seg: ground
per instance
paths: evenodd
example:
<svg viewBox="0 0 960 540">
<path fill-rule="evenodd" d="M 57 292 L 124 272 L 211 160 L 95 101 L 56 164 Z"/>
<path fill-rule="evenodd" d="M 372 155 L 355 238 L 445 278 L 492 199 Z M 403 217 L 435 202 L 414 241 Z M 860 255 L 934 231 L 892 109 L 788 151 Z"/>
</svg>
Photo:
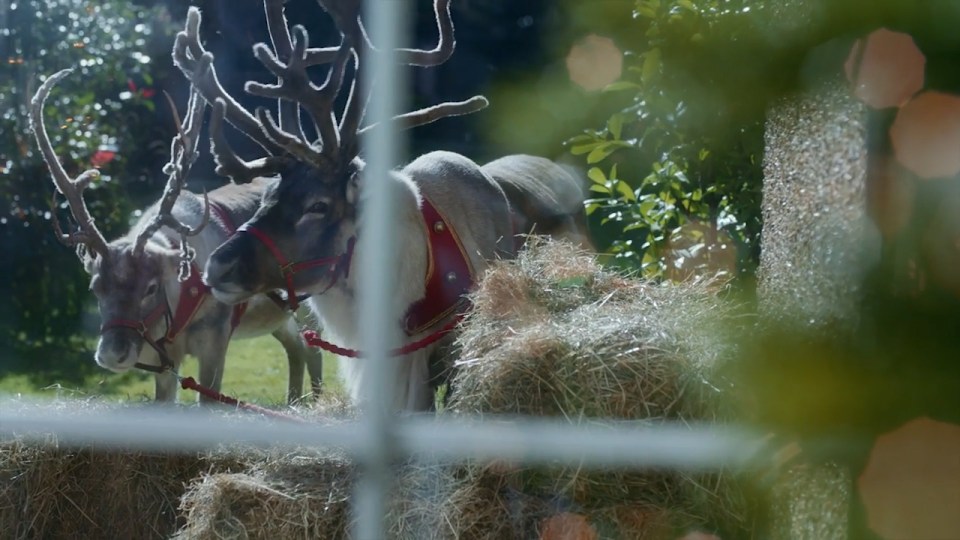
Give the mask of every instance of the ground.
<svg viewBox="0 0 960 540">
<path fill-rule="evenodd" d="M 268 405 L 285 403 L 287 380 L 287 365 L 284 352 L 279 343 L 269 335 L 256 338 L 237 340 L 230 344 L 222 388 L 223 393 L 248 401 Z M 22 394 L 54 397 L 60 395 L 86 396 L 91 395 L 120 398 L 126 400 L 148 400 L 153 398 L 154 386 L 152 375 L 140 373 L 115 374 L 103 369 L 91 375 L 81 384 L 64 384 L 52 379 L 47 383 L 38 386 L 24 375 L 14 375 L 0 378 L 0 394 Z M 329 390 L 339 389 L 339 381 L 336 375 L 336 360 L 324 359 L 324 385 Z M 197 377 L 198 363 L 189 357 L 180 373 L 185 376 Z M 191 403 L 197 399 L 193 392 L 181 391 L 178 398 L 180 402 Z"/>
</svg>

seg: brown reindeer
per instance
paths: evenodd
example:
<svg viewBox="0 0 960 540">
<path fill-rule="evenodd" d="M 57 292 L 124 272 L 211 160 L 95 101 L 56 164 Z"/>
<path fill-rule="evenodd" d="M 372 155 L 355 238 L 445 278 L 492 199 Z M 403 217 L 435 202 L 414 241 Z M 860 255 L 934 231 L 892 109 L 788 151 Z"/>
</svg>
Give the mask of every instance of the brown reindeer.
<svg viewBox="0 0 960 540">
<path fill-rule="evenodd" d="M 156 372 L 156 400 L 171 401 L 176 397 L 177 381 L 174 374 L 187 353 L 199 359 L 200 384 L 219 390 L 230 338 L 272 334 L 285 348 L 289 366 L 288 401 L 300 399 L 303 389 L 304 365 L 309 369 L 312 390 L 319 393 L 322 377 L 321 355 L 304 344 L 292 315 L 262 294 L 239 306 L 231 307 L 213 298 L 200 278 L 200 270 L 212 251 L 235 232 L 235 223 L 241 223 L 253 216 L 261 197 L 272 181 L 260 180 L 244 185 L 227 185 L 202 196 L 181 191 L 196 151 L 205 102 L 193 93 L 182 125 L 171 146 L 171 161 L 163 170 L 169 177 L 162 199 L 144 211 L 141 218 L 125 236 L 108 243 L 90 218 L 82 192 L 98 174 L 96 170 L 87 171 L 71 180 L 56 156 L 42 120 L 44 103 L 51 89 L 72 70 L 64 70 L 48 78 L 33 97 L 30 116 L 37 143 L 50 170 L 57 191 L 65 197 L 80 230 L 64 235 L 54 219 L 59 240 L 78 249 L 78 254 L 91 278 L 91 288 L 97 299 L 103 323 L 95 357 L 98 365 L 119 373 L 135 367 Z"/>
<path fill-rule="evenodd" d="M 340 33 L 340 45 L 328 48 L 309 48 L 307 31 L 299 24 L 289 31 L 281 0 L 265 0 L 264 5 L 273 48 L 261 43 L 254 46 L 254 54 L 278 79 L 278 84 L 246 83 L 247 92 L 280 100 L 278 120 L 263 107 L 250 114 L 218 84 L 212 56 L 199 42 L 200 11 L 190 9 L 185 30 L 176 36 L 173 60 L 212 106 L 211 137 L 219 173 L 242 182 L 261 175 L 279 174 L 281 180 L 267 189 L 258 213 L 208 259 L 204 277 L 218 299 L 232 304 L 276 288 L 286 288 L 291 299 L 297 291 L 312 294 L 309 302 L 339 354 L 351 353 L 360 347 L 356 292 L 362 285 L 350 267 L 370 257 L 367 237 L 358 230 L 364 190 L 377 189 L 379 182 L 395 182 L 397 260 L 390 267 L 394 294 L 382 303 L 397 323 L 388 339 L 398 348 L 393 407 L 399 410 L 425 410 L 432 407 L 440 353 L 451 340 L 449 334 L 434 342 L 464 308 L 461 298 L 492 259 L 514 256 L 518 242 L 514 238 L 517 233 L 554 233 L 573 226 L 572 236 L 586 238 L 578 220 L 561 218 L 582 211 L 567 204 L 567 200 L 583 200 L 582 189 L 566 170 L 542 158 L 514 156 L 490 164 L 486 170 L 464 156 L 448 152 L 430 152 L 384 178 L 366 178 L 359 154 L 359 136 L 376 126 L 361 127 L 371 88 L 354 77 L 342 112 L 333 111 L 349 60 L 353 60 L 355 73 L 374 50 L 359 18 L 359 0 L 319 0 L 322 7 L 332 16 Z M 453 29 L 448 0 L 435 0 L 434 6 L 440 38 L 434 50 L 400 49 L 395 56 L 406 65 L 427 67 L 442 64 L 454 51 Z M 449 102 L 397 116 L 394 121 L 407 128 L 482 109 L 488 102 L 480 95 L 462 102 Z M 258 143 L 268 156 L 246 162 L 232 151 L 222 134 L 224 120 Z M 368 363 L 360 358 L 341 360 L 339 372 L 352 398 L 357 401 L 369 372 Z M 330 63 L 325 82 L 318 86 L 310 80 L 306 67 Z M 305 110 L 315 129 L 316 141 L 306 137 L 298 114 Z"/>
</svg>

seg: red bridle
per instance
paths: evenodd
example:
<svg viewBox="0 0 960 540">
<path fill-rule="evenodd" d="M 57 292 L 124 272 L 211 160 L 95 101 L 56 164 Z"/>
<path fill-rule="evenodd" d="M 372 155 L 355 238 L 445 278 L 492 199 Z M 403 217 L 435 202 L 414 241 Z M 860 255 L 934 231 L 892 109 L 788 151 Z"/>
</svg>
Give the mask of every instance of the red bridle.
<svg viewBox="0 0 960 540">
<path fill-rule="evenodd" d="M 355 243 L 355 237 L 351 237 L 348 241 L 346 250 L 338 255 L 296 262 L 289 262 L 274 241 L 267 234 L 253 226 L 244 223 L 237 231 L 238 234 L 244 232 L 249 233 L 263 244 L 275 259 L 286 285 L 287 302 L 292 312 L 299 308 L 299 301 L 293 281 L 295 274 L 308 269 L 325 266 L 329 267 L 328 272 L 330 280 L 326 287 L 321 291 L 314 294 L 322 294 L 331 288 L 341 276 L 344 278 L 348 277 Z"/>
<path fill-rule="evenodd" d="M 133 365 L 137 368 L 158 373 L 174 368 L 173 362 L 166 353 L 165 344 L 169 341 L 168 334 L 172 326 L 173 316 L 165 292 L 161 289 L 161 300 L 156 307 L 141 320 L 135 320 L 118 318 L 108 321 L 102 325 L 100 331 L 101 335 L 114 328 L 127 328 L 133 330 L 158 353 L 162 366 L 149 365 L 138 362 Z M 150 329 L 162 316 L 166 320 L 167 329 L 159 340 L 155 340 L 149 335 Z"/>
</svg>

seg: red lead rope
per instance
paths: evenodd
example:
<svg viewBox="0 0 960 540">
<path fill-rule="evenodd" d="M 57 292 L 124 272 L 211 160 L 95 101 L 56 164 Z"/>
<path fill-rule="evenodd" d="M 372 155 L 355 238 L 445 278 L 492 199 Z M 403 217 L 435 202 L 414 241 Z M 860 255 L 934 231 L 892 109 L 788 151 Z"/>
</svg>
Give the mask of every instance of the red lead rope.
<svg viewBox="0 0 960 540">
<path fill-rule="evenodd" d="M 398 356 L 402 356 L 429 346 L 442 338 L 448 333 L 452 331 L 463 318 L 465 314 L 459 314 L 446 324 L 435 332 L 417 341 L 412 342 L 402 347 L 390 351 L 389 355 L 394 357 Z M 310 330 L 303 331 L 303 337 L 310 346 L 314 346 L 337 355 L 352 358 L 358 358 L 364 355 L 359 351 L 342 347 L 322 339 L 317 332 Z"/>
<path fill-rule="evenodd" d="M 301 423 L 308 423 L 306 420 L 252 404 L 244 402 L 201 385 L 192 377 L 178 377 L 180 380 L 181 388 L 193 390 L 209 398 L 225 404 L 258 413 L 275 418 L 290 421 Z"/>
</svg>

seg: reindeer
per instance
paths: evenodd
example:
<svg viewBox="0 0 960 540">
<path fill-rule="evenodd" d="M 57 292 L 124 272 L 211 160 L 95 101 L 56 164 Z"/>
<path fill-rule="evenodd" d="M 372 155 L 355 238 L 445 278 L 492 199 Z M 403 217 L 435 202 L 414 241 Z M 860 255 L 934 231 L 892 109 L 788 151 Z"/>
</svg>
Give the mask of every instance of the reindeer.
<svg viewBox="0 0 960 540">
<path fill-rule="evenodd" d="M 200 383 L 217 391 L 220 387 L 228 344 L 232 337 L 247 337 L 271 333 L 285 348 L 289 366 L 288 402 L 301 398 L 305 364 L 309 369 L 312 391 L 319 392 L 322 379 L 321 355 L 304 344 L 293 315 L 263 295 L 253 296 L 244 304 L 232 307 L 213 298 L 201 280 L 198 266 L 204 264 L 212 251 L 234 233 L 235 225 L 253 216 L 263 192 L 272 184 L 266 178 L 244 185 L 227 185 L 202 196 L 181 191 L 196 152 L 205 102 L 192 92 L 185 120 L 171 145 L 171 161 L 163 170 L 169 177 L 162 198 L 147 211 L 125 236 L 108 243 L 90 218 L 82 193 L 99 172 L 91 169 L 71 180 L 57 158 L 42 119 L 44 103 L 52 88 L 73 70 L 67 69 L 48 77 L 31 102 L 30 119 L 39 148 L 50 171 L 57 191 L 64 196 L 80 230 L 64 235 L 55 216 L 56 235 L 65 244 L 76 248 L 86 271 L 91 275 L 91 289 L 96 297 L 103 322 L 95 357 L 98 365 L 119 373 L 135 367 L 156 373 L 156 401 L 173 401 L 178 387 L 175 375 L 187 353 L 198 357 Z"/>
<path fill-rule="evenodd" d="M 515 256 L 515 234 L 536 230 L 538 216 L 515 216 L 514 209 L 566 213 L 570 208 L 559 209 L 559 198 L 526 205 L 526 198 L 563 191 L 540 189 L 551 178 L 540 178 L 532 171 L 543 164 L 520 155 L 490 166 L 490 171 L 505 178 L 520 170 L 528 175 L 509 190 L 518 202 L 512 206 L 503 187 L 473 161 L 459 154 L 439 151 L 426 154 L 384 178 L 364 178 L 364 162 L 359 156 L 359 136 L 376 126 L 360 127 L 372 87 L 359 81 L 360 65 L 374 51 L 359 16 L 359 0 L 318 0 L 333 18 L 341 36 L 339 46 L 311 49 L 306 29 L 298 25 L 289 30 L 281 0 L 263 1 L 273 48 L 261 43 L 254 46 L 254 54 L 278 79 L 277 85 L 247 81 L 245 88 L 248 93 L 278 99 L 278 119 L 263 107 L 249 113 L 218 83 L 212 56 L 199 42 L 200 11 L 191 7 L 184 30 L 175 37 L 173 60 L 212 107 L 211 145 L 220 173 L 242 183 L 258 176 L 279 174 L 280 181 L 266 189 L 259 211 L 208 258 L 204 278 L 216 297 L 226 303 L 237 303 L 276 288 L 285 288 L 292 299 L 298 290 L 311 294 L 309 303 L 339 355 L 354 353 L 360 344 L 355 292 L 362 286 L 351 266 L 371 256 L 367 238 L 358 229 L 364 189 L 377 189 L 377 182 L 393 182 L 397 187 L 395 227 L 400 257 L 391 270 L 395 294 L 383 302 L 397 323 L 389 337 L 398 348 L 394 409 L 411 411 L 429 410 L 433 405 L 434 389 L 442 380 L 441 352 L 453 341 L 447 332 L 465 308 L 462 297 L 491 260 Z M 440 38 L 435 50 L 401 49 L 396 54 L 403 64 L 426 67 L 439 65 L 449 58 L 455 48 L 448 0 L 433 1 Z M 397 116 L 394 121 L 407 128 L 483 109 L 488 102 L 480 95 L 461 102 L 448 102 Z M 223 133 L 225 121 L 257 143 L 268 155 L 246 162 L 231 149 Z M 340 362 L 340 375 L 356 403 L 369 372 L 369 363 L 359 358 Z M 355 73 L 342 112 L 333 111 L 350 59 Z M 317 87 L 309 78 L 307 67 L 330 63 L 325 82 Z M 306 136 L 299 116 L 305 110 L 318 136 L 312 141 Z M 527 229 L 514 231 L 513 222 L 521 222 Z M 556 227 L 571 226 L 570 222 L 559 220 Z"/>
</svg>

